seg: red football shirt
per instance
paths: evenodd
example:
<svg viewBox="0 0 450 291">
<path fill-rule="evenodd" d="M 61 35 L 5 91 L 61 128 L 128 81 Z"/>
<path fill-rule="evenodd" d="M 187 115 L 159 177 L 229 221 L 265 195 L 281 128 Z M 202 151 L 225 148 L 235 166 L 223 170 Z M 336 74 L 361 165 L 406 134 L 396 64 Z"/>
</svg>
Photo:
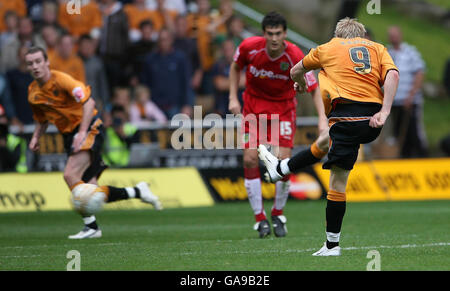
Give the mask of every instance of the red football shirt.
<svg viewBox="0 0 450 291">
<path fill-rule="evenodd" d="M 274 59 L 270 57 L 266 49 L 266 38 L 259 36 L 254 36 L 244 40 L 237 49 L 234 56 L 234 61 L 243 69 L 247 66 L 246 75 L 246 87 L 244 94 L 257 98 L 262 98 L 274 101 L 293 99 L 295 96 L 295 91 L 293 87 L 294 82 L 290 79 L 290 69 L 301 60 L 305 56 L 299 47 L 285 40 L 285 50 L 280 56 Z M 313 72 L 306 73 L 307 89 L 308 92 L 314 90 L 318 85 Z"/>
</svg>

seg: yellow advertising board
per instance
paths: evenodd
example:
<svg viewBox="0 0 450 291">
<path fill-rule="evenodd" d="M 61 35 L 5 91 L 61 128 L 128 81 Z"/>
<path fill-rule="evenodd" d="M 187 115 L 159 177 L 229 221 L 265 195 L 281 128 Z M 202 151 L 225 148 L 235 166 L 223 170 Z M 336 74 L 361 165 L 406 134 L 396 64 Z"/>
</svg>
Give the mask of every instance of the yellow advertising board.
<svg viewBox="0 0 450 291">
<path fill-rule="evenodd" d="M 351 171 L 347 188 L 347 201 L 375 201 L 398 200 L 425 200 L 450 199 L 450 158 L 439 158 L 435 159 L 388 160 L 385 161 L 361 162 L 356 163 L 354 169 Z M 328 191 L 330 170 L 322 170 L 321 164 L 316 164 L 314 168 L 318 176 L 325 187 Z"/>
<path fill-rule="evenodd" d="M 104 172 L 100 179 L 100 185 L 108 185 L 118 187 L 128 187 L 136 184 L 141 181 L 146 181 L 150 183 L 152 191 L 159 196 L 164 208 L 209 206 L 214 204 L 213 200 L 200 175 L 195 168 L 167 168 L 165 169 L 110 169 Z M 34 173 L 20 174 L 16 173 L 0 174 L 0 212 L 21 211 L 72 210 L 70 199 L 71 194 L 63 179 L 63 173 L 57 173 Z M 141 209 L 145 208 L 152 209 L 152 205 L 144 204 L 138 199 L 130 199 L 106 204 L 105 209 Z"/>
</svg>

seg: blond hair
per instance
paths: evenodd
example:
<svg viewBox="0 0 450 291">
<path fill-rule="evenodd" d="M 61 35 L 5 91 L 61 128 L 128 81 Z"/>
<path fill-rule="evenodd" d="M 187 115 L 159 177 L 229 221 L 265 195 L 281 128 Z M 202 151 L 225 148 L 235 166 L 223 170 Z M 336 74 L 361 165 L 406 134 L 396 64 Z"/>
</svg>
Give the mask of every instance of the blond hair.
<svg viewBox="0 0 450 291">
<path fill-rule="evenodd" d="M 358 37 L 365 37 L 366 31 L 364 25 L 358 22 L 357 19 L 354 19 L 347 17 L 346 18 L 339 20 L 336 26 L 335 33 L 335 37 L 344 38 L 346 39 Z"/>
<path fill-rule="evenodd" d="M 146 96 L 150 97 L 150 91 L 148 87 L 144 85 L 138 85 L 135 87 L 134 94 L 135 98 L 143 94 L 148 95 Z"/>
</svg>

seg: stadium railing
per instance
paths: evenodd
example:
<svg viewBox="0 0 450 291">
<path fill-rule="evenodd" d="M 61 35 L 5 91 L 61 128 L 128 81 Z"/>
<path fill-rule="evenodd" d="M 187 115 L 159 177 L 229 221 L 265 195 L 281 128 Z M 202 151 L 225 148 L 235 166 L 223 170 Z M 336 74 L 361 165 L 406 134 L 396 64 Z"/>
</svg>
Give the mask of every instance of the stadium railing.
<svg viewBox="0 0 450 291">
<path fill-rule="evenodd" d="M 183 123 L 172 120 L 167 125 L 154 122 L 145 122 L 137 124 L 139 138 L 139 142 L 131 144 L 130 151 L 130 161 L 128 167 L 180 167 L 193 166 L 199 168 L 231 168 L 241 166 L 242 158 L 242 150 L 238 144 L 238 131 L 241 127 L 241 119 L 237 117 L 221 119 L 185 119 Z M 40 141 L 40 154 L 35 154 L 28 150 L 27 157 L 27 163 L 30 171 L 63 171 L 67 157 L 64 150 L 63 138 L 54 125 L 50 125 Z M 297 117 L 296 124 L 296 131 L 294 139 L 294 153 L 306 147 L 316 139 L 318 117 Z M 191 139 L 189 148 L 177 149 L 172 143 L 177 140 L 171 135 L 179 129 L 188 130 Z M 205 132 L 213 128 L 219 131 L 217 136 L 223 137 L 222 143 L 212 143 L 219 147 L 208 148 L 204 146 Z M 25 125 L 22 130 L 17 126 L 10 126 L 10 132 L 25 138 L 29 142 L 34 131 L 35 125 Z M 228 136 L 232 136 L 231 147 L 224 144 L 228 142 Z"/>
</svg>

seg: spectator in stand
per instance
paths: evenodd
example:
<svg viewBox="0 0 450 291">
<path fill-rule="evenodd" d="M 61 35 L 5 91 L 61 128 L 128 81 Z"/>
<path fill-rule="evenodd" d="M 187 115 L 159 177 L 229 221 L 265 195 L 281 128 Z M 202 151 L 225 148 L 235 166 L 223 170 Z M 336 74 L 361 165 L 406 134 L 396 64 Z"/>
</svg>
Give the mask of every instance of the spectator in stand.
<svg viewBox="0 0 450 291">
<path fill-rule="evenodd" d="M 47 49 L 47 54 L 49 59 L 52 59 L 56 51 L 56 46 L 57 48 L 59 37 L 60 39 L 60 34 L 55 26 L 51 25 L 46 25 L 44 26 L 43 26 L 40 33 L 42 38 L 46 45 Z"/>
<path fill-rule="evenodd" d="M 138 77 L 142 70 L 142 66 L 147 55 L 155 49 L 156 45 L 155 36 L 153 28 L 153 23 L 149 19 L 141 22 L 139 26 L 140 30 L 141 39 L 130 46 L 128 57 L 129 58 L 128 65 L 131 66 L 131 71 L 130 86 L 136 86 L 138 82 Z"/>
<path fill-rule="evenodd" d="M 245 25 L 243 21 L 240 17 L 234 15 L 227 21 L 227 25 L 228 37 L 232 39 L 237 48 L 244 39 L 244 29 Z"/>
<path fill-rule="evenodd" d="M 70 11 L 67 10 L 67 4 L 69 0 L 61 0 L 59 7 L 59 13 L 58 20 L 61 26 L 67 30 L 74 38 L 76 42 L 81 35 L 88 34 L 95 39 L 98 39 L 100 36 L 100 30 L 103 23 L 102 14 L 100 10 L 99 6 L 95 0 L 87 0 L 81 1 L 80 14 L 74 13 L 70 14 Z"/>
<path fill-rule="evenodd" d="M 127 122 L 129 120 L 129 116 L 131 105 L 131 93 L 129 88 L 127 87 L 114 87 L 113 97 L 111 101 L 112 106 L 117 105 L 121 106 L 125 109 Z"/>
<path fill-rule="evenodd" d="M 11 41 L 17 37 L 19 17 L 17 15 L 15 11 L 10 10 L 5 13 L 4 16 L 5 29 L 0 35 L 0 48 L 10 41 Z"/>
<path fill-rule="evenodd" d="M 9 133 L 9 124 L 7 116 L 5 114 L 5 110 L 0 103 L 0 172 L 15 171 L 21 173 L 26 173 L 28 169 L 27 168 L 26 154 L 27 150 L 27 143 L 24 139 L 13 134 Z"/>
<path fill-rule="evenodd" d="M 210 13 L 210 4 L 209 0 L 197 0 L 198 11 L 195 13 L 188 14 L 187 18 L 187 22 L 188 32 L 190 37 L 196 39 L 199 52 L 202 69 L 207 72 L 212 66 L 214 62 L 214 56 L 211 50 L 212 40 L 212 33 L 215 32 L 211 29 L 213 26 L 213 19 Z"/>
<path fill-rule="evenodd" d="M 43 2 L 46 0 L 24 0 L 26 1 L 27 11 L 28 16 L 32 19 L 33 22 L 38 21 L 40 21 L 42 17 L 42 10 Z M 58 2 L 57 0 L 53 0 L 54 2 Z"/>
<path fill-rule="evenodd" d="M 211 69 L 215 61 L 215 54 L 216 48 L 214 44 L 214 40 L 216 36 L 217 29 L 230 17 L 229 10 L 225 10 L 228 14 L 219 15 L 221 14 L 213 15 L 211 13 L 210 0 L 197 0 L 198 12 L 189 14 L 187 18 L 187 23 L 189 35 L 197 40 L 197 44 L 200 57 L 200 62 L 203 73 L 201 84 L 196 92 L 198 96 L 198 100 L 207 100 L 213 98 L 214 88 Z"/>
<path fill-rule="evenodd" d="M 138 125 L 144 122 L 154 121 L 163 124 L 167 122 L 167 119 L 164 113 L 159 109 L 155 103 L 151 101 L 150 91 L 147 87 L 142 85 L 138 85 L 135 89 L 134 94 L 135 98 L 131 105 L 130 110 L 130 120 L 134 125 Z"/>
<path fill-rule="evenodd" d="M 27 14 L 27 9 L 25 0 L 1 0 L 0 3 L 0 33 L 5 32 L 7 29 L 6 23 L 3 21 L 5 18 L 5 14 L 9 11 L 13 11 L 20 17 L 25 17 Z"/>
<path fill-rule="evenodd" d="M 178 15 L 183 15 L 187 13 L 186 0 L 165 0 L 164 4 L 164 8 L 170 11 L 176 11 Z M 157 0 L 146 0 L 146 7 L 151 10 L 156 10 L 158 4 Z"/>
<path fill-rule="evenodd" d="M 0 66 L 0 71 L 5 72 L 11 69 L 19 67 L 18 51 L 20 47 L 25 46 L 38 46 L 44 48 L 46 48 L 43 40 L 37 35 L 33 34 L 33 24 L 30 18 L 24 17 L 19 20 L 19 24 L 18 33 L 16 37 L 12 39 L 2 47 L 1 53 Z"/>
<path fill-rule="evenodd" d="M 17 125 L 21 128 L 25 125 L 33 124 L 34 122 L 32 115 L 33 115 L 31 108 L 28 101 L 28 87 L 33 80 L 32 76 L 29 74 L 25 60 L 25 55 L 28 51 L 28 47 L 22 46 L 18 52 L 18 56 L 20 63 L 18 67 L 8 71 L 6 74 L 6 78 L 9 84 L 10 94 L 15 97 L 12 100 L 12 105 L 14 109 L 14 115 L 11 119 L 11 124 Z"/>
<path fill-rule="evenodd" d="M 152 98 L 155 103 L 166 115 L 170 120 L 175 114 L 182 113 L 192 117 L 193 107 L 193 103 L 190 82 L 190 64 L 184 52 L 177 50 L 173 47 L 173 41 L 174 37 L 170 30 L 164 28 L 160 33 L 158 44 L 158 49 L 146 58 L 140 78 L 141 83 L 149 87 L 152 93 Z"/>
<path fill-rule="evenodd" d="M 89 35 L 83 35 L 79 38 L 78 53 L 82 60 L 85 68 L 86 84 L 91 86 L 91 94 L 96 102 L 96 106 L 101 112 L 108 105 L 110 98 L 109 88 L 103 62 L 95 53 L 96 47 L 96 43 L 94 39 Z"/>
<path fill-rule="evenodd" d="M 109 127 L 113 125 L 112 112 L 112 108 L 115 106 L 120 106 L 124 108 L 127 115 L 127 122 L 129 119 L 129 115 L 131 103 L 131 96 L 130 89 L 127 87 L 114 86 L 112 93 L 112 97 L 110 101 L 104 109 L 102 115 L 105 127 Z"/>
<path fill-rule="evenodd" d="M 152 21 L 154 25 L 155 30 L 159 32 L 162 28 L 166 28 L 170 30 L 172 32 L 174 32 L 175 28 L 174 27 L 174 23 L 175 19 L 178 14 L 177 10 L 172 10 L 168 9 L 165 5 L 166 0 L 156 0 L 157 5 L 155 9 L 153 11 L 154 13 L 152 17 Z"/>
<path fill-rule="evenodd" d="M 0 105 L 3 105 L 3 108 L 5 111 L 6 116 L 10 119 L 14 118 L 16 115 L 11 93 L 8 81 L 6 78 L 6 76 L 0 73 Z"/>
<path fill-rule="evenodd" d="M 428 148 L 426 136 L 423 123 L 423 105 L 424 101 L 423 97 L 422 88 L 424 78 L 425 64 L 420 54 L 414 46 L 403 42 L 401 29 L 397 26 L 393 26 L 388 29 L 388 35 L 391 46 L 388 47 L 388 51 L 401 74 L 396 95 L 394 99 L 391 111 L 394 128 L 394 133 L 398 140 L 399 145 L 402 158 L 423 157 L 428 156 Z"/>
<path fill-rule="evenodd" d="M 128 17 L 130 30 L 130 39 L 133 41 L 139 40 L 140 36 L 139 26 L 142 21 L 147 20 L 151 20 L 153 24 L 153 29 L 158 33 L 164 26 L 172 30 L 174 29 L 174 20 L 178 12 L 171 10 L 167 10 L 164 6 L 164 0 L 158 0 L 155 9 L 149 9 L 146 5 L 145 0 L 134 0 L 132 4 L 127 4 L 124 6 L 124 10 Z"/>
<path fill-rule="evenodd" d="M 444 70 L 443 79 L 443 83 L 447 97 L 450 97 L 450 58 L 448 59 L 447 60 L 446 65 Z"/>
<path fill-rule="evenodd" d="M 68 34 L 64 34 L 59 38 L 57 48 L 55 53 L 49 58 L 50 64 L 50 69 L 61 71 L 70 75 L 75 79 L 84 83 L 86 83 L 85 68 L 82 60 L 74 51 L 74 41 L 72 36 Z"/>
<path fill-rule="evenodd" d="M 42 28 L 45 26 L 50 25 L 55 27 L 58 31 L 60 33 L 64 32 L 64 28 L 59 25 L 58 20 L 58 3 L 52 0 L 44 0 L 42 3 L 40 15 L 39 19 L 35 20 L 33 20 L 34 24 L 34 29 L 35 33 L 37 33 L 41 32 Z"/>
<path fill-rule="evenodd" d="M 107 127 L 105 133 L 105 140 L 102 151 L 102 158 L 108 166 L 115 167 L 124 167 L 128 166 L 130 155 L 131 144 L 139 142 L 139 132 L 136 126 L 128 121 L 127 113 L 124 107 L 117 104 L 113 104 L 111 111 L 112 122 L 111 126 Z"/>
<path fill-rule="evenodd" d="M 176 19 L 175 24 L 175 34 L 174 47 L 179 50 L 183 51 L 189 59 L 191 65 L 192 71 L 190 74 L 191 78 L 191 85 L 194 90 L 198 90 L 201 84 L 203 72 L 202 68 L 200 64 L 200 59 L 198 51 L 197 42 L 194 38 L 189 37 L 188 34 L 187 18 L 183 15 L 179 15 Z"/>
<path fill-rule="evenodd" d="M 215 92 L 215 112 L 219 114 L 224 117 L 226 114 L 231 113 L 228 109 L 229 99 L 229 94 L 230 82 L 229 77 L 230 65 L 232 64 L 235 51 L 236 48 L 233 39 L 226 39 L 222 44 L 222 54 L 221 58 L 217 61 L 213 67 L 213 77 Z M 246 79 L 244 69 L 240 73 L 239 81 L 239 85 L 238 98 L 242 105 L 242 94 L 245 88 Z"/>
<path fill-rule="evenodd" d="M 104 21 L 100 36 L 99 51 L 104 63 L 109 84 L 111 90 L 111 86 L 122 86 L 128 84 L 128 77 L 126 73 L 123 69 L 126 65 L 128 59 L 127 55 L 129 46 L 128 27 L 128 19 L 121 3 L 116 0 L 101 0 L 101 9 Z"/>
<path fill-rule="evenodd" d="M 145 20 L 151 20 L 153 16 L 154 12 L 146 7 L 145 0 L 133 0 L 133 2 L 129 4 L 124 5 L 124 11 L 127 15 L 129 27 L 129 34 L 131 42 L 138 41 L 142 37 L 140 28 L 140 24 Z M 152 27 L 153 29 L 153 22 Z"/>
<path fill-rule="evenodd" d="M 228 29 L 227 24 L 230 20 L 233 15 L 233 0 L 220 0 L 218 14 L 213 14 L 213 18 L 215 19 L 213 28 L 212 28 L 215 34 L 216 43 L 218 40 L 218 44 L 221 44 L 222 41 L 224 41 L 228 34 Z"/>
<path fill-rule="evenodd" d="M 440 140 L 440 146 L 441 150 L 445 153 L 446 156 L 450 157 L 450 134 Z"/>
</svg>

